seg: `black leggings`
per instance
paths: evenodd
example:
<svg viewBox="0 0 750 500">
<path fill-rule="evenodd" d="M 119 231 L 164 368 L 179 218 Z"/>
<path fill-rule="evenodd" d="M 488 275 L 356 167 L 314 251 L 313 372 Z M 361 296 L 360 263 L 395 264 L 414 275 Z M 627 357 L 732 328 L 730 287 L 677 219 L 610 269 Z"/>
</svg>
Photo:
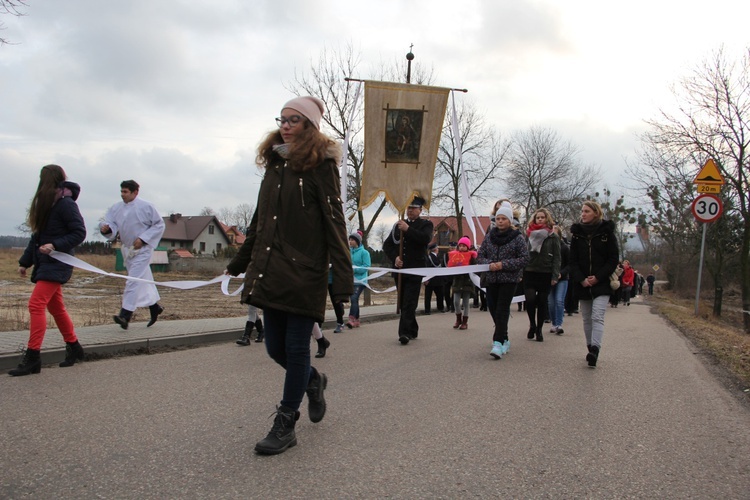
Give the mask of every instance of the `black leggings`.
<svg viewBox="0 0 750 500">
<path fill-rule="evenodd" d="M 541 328 L 548 315 L 548 298 L 551 287 L 551 273 L 541 273 L 526 271 L 523 276 L 525 299 L 527 312 L 531 328 Z"/>
<path fill-rule="evenodd" d="M 493 337 L 493 341 L 502 342 L 508 340 L 508 323 L 510 315 L 510 308 L 516 289 L 516 283 L 501 283 L 497 284 L 486 284 L 486 291 L 487 299 L 491 315 L 495 323 L 495 327 Z"/>
<path fill-rule="evenodd" d="M 343 324 L 344 308 L 343 303 L 339 302 L 338 303 L 334 301 L 332 284 L 328 284 L 328 289 L 329 297 L 333 306 L 336 317 L 337 324 Z"/>
</svg>

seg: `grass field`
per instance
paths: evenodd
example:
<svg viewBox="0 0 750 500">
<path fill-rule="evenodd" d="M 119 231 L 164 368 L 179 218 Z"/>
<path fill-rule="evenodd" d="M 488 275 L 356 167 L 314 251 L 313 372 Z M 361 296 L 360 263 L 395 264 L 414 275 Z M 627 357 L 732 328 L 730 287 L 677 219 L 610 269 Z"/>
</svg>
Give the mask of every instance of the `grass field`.
<svg viewBox="0 0 750 500">
<path fill-rule="evenodd" d="M 63 289 L 66 307 L 76 326 L 94 326 L 112 323 L 112 315 L 119 313 L 125 280 L 75 269 L 71 280 Z M 246 314 L 247 306 L 240 304 L 238 297 L 231 297 L 221 294 L 219 283 L 190 290 L 180 290 L 164 287 L 158 288 L 165 311 L 160 317 L 160 321 L 222 317 L 237 317 Z M 18 331 L 28 329 L 29 325 L 28 300 L 34 285 L 29 280 L 30 270 L 25 279 L 18 274 L 18 261 L 23 251 L 15 249 L 0 249 L 0 331 Z M 209 271 L 203 273 L 178 271 L 154 274 L 155 281 L 183 281 L 188 280 L 207 281 L 217 276 Z M 106 272 L 114 272 L 115 256 L 79 255 L 82 260 Z M 372 295 L 372 304 L 386 304 L 395 303 L 395 293 Z M 393 285 L 391 277 L 384 277 L 373 282 L 373 288 L 385 289 Z M 148 318 L 148 309 L 138 309 L 134 316 L 134 322 Z M 240 285 L 240 280 L 235 280 L 229 286 L 233 290 Z M 47 320 L 51 326 L 55 324 L 50 315 Z"/>
</svg>

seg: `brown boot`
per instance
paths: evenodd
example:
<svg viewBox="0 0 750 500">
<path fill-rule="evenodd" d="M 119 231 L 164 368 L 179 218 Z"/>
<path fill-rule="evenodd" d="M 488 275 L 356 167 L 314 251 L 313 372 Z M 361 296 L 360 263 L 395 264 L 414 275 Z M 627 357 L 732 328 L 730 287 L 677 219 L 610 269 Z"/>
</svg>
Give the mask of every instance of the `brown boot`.
<svg viewBox="0 0 750 500">
<path fill-rule="evenodd" d="M 466 330 L 468 327 L 468 316 L 464 316 L 463 315 L 461 324 L 459 327 L 460 330 Z"/>
<path fill-rule="evenodd" d="M 460 313 L 456 313 L 456 321 L 454 325 L 453 326 L 454 329 L 458 329 L 461 325 L 462 321 L 462 314 Z"/>
</svg>

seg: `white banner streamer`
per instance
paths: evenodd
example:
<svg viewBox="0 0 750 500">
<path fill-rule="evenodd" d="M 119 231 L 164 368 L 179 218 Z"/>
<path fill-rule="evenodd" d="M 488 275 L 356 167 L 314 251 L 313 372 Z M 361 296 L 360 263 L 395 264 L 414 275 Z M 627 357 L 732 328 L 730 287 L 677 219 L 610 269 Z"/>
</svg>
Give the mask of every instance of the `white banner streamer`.
<svg viewBox="0 0 750 500">
<path fill-rule="evenodd" d="M 163 286 L 171 288 L 186 290 L 205 286 L 217 283 L 222 283 L 222 291 L 227 295 L 236 295 L 241 291 L 242 287 L 234 292 L 228 293 L 228 282 L 233 277 L 226 275 L 222 275 L 207 281 L 172 281 L 160 282 L 107 272 L 89 264 L 82 260 L 65 253 L 56 251 L 51 251 L 50 256 L 62 262 L 71 266 L 91 272 L 111 277 Z M 237 278 L 244 277 L 243 274 Z"/>
<path fill-rule="evenodd" d="M 240 285 L 234 292 L 228 290 L 230 279 L 244 279 L 244 273 L 236 277 L 225 275 L 218 276 L 208 281 L 199 281 L 195 280 L 158 282 L 104 271 L 78 258 L 62 252 L 52 251 L 50 256 L 70 266 L 105 276 L 128 280 L 135 281 L 184 290 L 198 288 L 220 282 L 220 287 L 223 294 L 229 296 L 235 296 L 241 293 L 244 285 Z M 353 266 L 354 269 L 365 269 L 376 272 L 368 276 L 368 280 L 379 278 L 389 273 L 406 274 L 421 276 L 423 283 L 433 277 L 438 276 L 448 276 L 465 274 L 469 273 L 474 284 L 479 288 L 479 278 L 475 273 L 489 271 L 489 264 L 480 265 L 464 266 L 448 268 L 424 268 L 394 269 L 390 268 Z M 368 284 L 355 279 L 355 284 L 362 284 L 376 294 L 389 293 L 397 290 L 396 285 L 383 290 L 375 290 Z M 513 303 L 525 300 L 523 296 L 518 296 L 513 299 Z"/>
</svg>

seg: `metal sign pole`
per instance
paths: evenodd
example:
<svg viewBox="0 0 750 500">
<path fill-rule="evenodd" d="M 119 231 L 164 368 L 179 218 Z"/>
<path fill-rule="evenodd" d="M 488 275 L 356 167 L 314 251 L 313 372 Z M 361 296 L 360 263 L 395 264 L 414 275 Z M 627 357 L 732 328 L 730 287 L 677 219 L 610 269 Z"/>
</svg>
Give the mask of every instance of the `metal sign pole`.
<svg viewBox="0 0 750 500">
<path fill-rule="evenodd" d="M 699 266 L 697 284 L 695 304 L 695 315 L 698 316 L 699 314 L 699 301 L 701 285 L 702 271 L 704 256 L 706 233 L 706 229 L 707 223 L 703 222 L 702 240 L 701 245 Z"/>
</svg>

